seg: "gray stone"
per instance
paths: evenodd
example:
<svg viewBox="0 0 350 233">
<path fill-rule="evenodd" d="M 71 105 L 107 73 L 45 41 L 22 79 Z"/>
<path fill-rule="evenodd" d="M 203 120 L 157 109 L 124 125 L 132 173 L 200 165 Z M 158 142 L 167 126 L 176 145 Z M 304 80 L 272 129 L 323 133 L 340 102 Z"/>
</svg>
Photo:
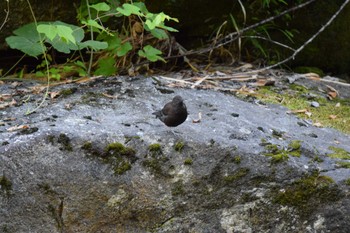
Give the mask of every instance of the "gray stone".
<svg viewBox="0 0 350 233">
<path fill-rule="evenodd" d="M 287 109 L 277 105 L 258 105 L 240 100 L 232 95 L 206 90 L 175 89 L 157 86 L 150 78 L 115 77 L 96 80 L 86 83 L 53 87 L 51 91 L 60 91 L 75 88 L 75 93 L 46 101 L 44 106 L 30 115 L 24 115 L 28 109 L 34 109 L 43 96 L 33 94 L 31 98 L 7 84 L 0 86 L 0 92 L 12 94 L 19 105 L 2 109 L 0 113 L 0 163 L 0 232 L 207 232 L 347 232 L 350 226 L 349 186 L 344 183 L 350 176 L 350 169 L 338 168 L 339 159 L 328 158 L 332 146 L 350 151 L 349 136 L 330 128 L 300 127 L 296 116 L 287 114 Z M 172 132 L 151 114 L 174 95 L 181 95 L 184 99 L 190 114 L 187 120 Z M 274 145 L 283 152 L 287 153 L 287 158 L 279 162 L 276 158 L 266 155 L 269 146 Z M 295 140 L 300 140 L 299 157 L 292 155 L 293 149 L 288 145 Z M 7 130 L 16 125 L 22 125 L 38 129 L 24 132 Z M 191 121 L 202 112 L 202 119 L 198 124 Z M 277 138 L 271 132 L 281 132 Z M 21 88 L 30 88 L 26 82 Z M 238 117 L 232 117 L 232 112 L 236 113 Z M 104 93 L 116 98 L 108 98 Z M 165 88 L 168 94 L 162 94 Z"/>
</svg>

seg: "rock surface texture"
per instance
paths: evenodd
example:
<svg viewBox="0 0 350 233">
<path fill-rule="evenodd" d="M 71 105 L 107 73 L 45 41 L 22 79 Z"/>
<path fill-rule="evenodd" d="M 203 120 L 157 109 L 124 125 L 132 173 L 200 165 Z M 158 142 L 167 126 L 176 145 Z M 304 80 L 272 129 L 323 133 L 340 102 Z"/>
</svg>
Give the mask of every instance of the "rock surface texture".
<svg viewBox="0 0 350 233">
<path fill-rule="evenodd" d="M 13 94 L 19 106 L 8 107 L 0 110 L 0 232 L 38 232 L 43 233 L 68 232 L 199 232 L 204 233 L 219 232 L 350 232 L 349 169 L 338 164 L 349 162 L 350 137 L 332 129 L 311 127 L 295 116 L 287 114 L 287 108 L 275 105 L 260 105 L 240 100 L 233 95 L 207 90 L 174 89 L 159 86 L 150 78 L 140 77 L 134 78 L 120 77 L 95 80 L 87 83 L 67 85 L 50 90 L 61 93 L 60 97 L 45 101 L 45 106 L 28 116 L 24 115 L 28 109 L 33 109 L 43 96 L 26 96 L 27 83 L 17 86 L 6 84 L 0 86 L 1 94 Z M 184 123 L 175 128 L 175 135 L 151 114 L 175 95 L 181 95 L 185 101 L 189 115 Z M 335 148 L 345 154 L 345 158 L 331 158 Z M 199 112 L 202 116 L 200 122 L 194 123 Z M 21 126 L 22 130 L 12 131 L 14 126 Z"/>
</svg>

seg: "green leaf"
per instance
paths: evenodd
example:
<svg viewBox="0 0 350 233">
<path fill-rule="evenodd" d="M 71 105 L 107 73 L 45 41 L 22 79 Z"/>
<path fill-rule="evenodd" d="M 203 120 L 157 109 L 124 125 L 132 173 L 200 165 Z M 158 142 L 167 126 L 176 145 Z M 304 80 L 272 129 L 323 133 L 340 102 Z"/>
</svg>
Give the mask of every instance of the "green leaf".
<svg viewBox="0 0 350 233">
<path fill-rule="evenodd" d="M 36 57 L 41 54 L 44 52 L 42 51 L 46 51 L 46 47 L 42 48 L 42 45 L 37 41 L 33 41 L 27 38 L 19 36 L 9 36 L 11 37 L 7 37 L 6 40 L 7 44 L 13 49 L 17 49 L 30 56 Z"/>
<path fill-rule="evenodd" d="M 82 23 L 88 26 L 93 26 L 91 27 L 97 28 L 103 30 L 104 30 L 106 29 L 95 21 L 90 19 L 87 21 L 82 21 Z"/>
<path fill-rule="evenodd" d="M 81 43 L 79 43 L 83 40 L 84 36 L 84 30 L 77 26 L 69 24 L 64 23 L 60 21 L 57 21 L 53 22 L 53 26 L 54 25 L 61 30 L 60 35 L 63 35 L 61 36 L 57 35 L 53 40 L 47 39 L 46 42 L 50 43 L 57 51 L 69 54 L 72 50 L 79 50 L 80 48 Z M 71 36 L 73 36 L 76 43 L 72 43 L 73 38 L 72 40 Z M 42 24 L 44 23 L 40 23 L 40 25 Z"/>
<path fill-rule="evenodd" d="M 146 46 L 142 49 L 144 50 L 139 50 L 138 53 L 139 56 L 144 57 L 150 61 L 154 62 L 160 60 L 164 62 L 166 61 L 161 57 L 157 55 L 161 55 L 162 53 L 161 51 L 149 45 Z"/>
<path fill-rule="evenodd" d="M 131 49 L 132 51 L 132 46 L 129 41 L 122 44 L 122 40 L 118 36 L 114 36 L 107 39 L 106 40 L 108 43 L 108 50 L 113 52 L 115 54 L 120 57 L 125 56 Z"/>
<path fill-rule="evenodd" d="M 166 32 L 162 29 L 154 28 L 156 29 L 154 29 L 150 31 L 152 35 L 158 39 L 167 39 L 169 38 Z"/>
<path fill-rule="evenodd" d="M 154 23 L 155 22 L 149 19 L 147 19 L 145 23 L 145 25 L 149 28 L 147 29 L 151 30 L 155 29 L 157 25 Z"/>
<path fill-rule="evenodd" d="M 132 50 L 132 44 L 131 46 L 130 42 L 125 42 L 127 43 L 121 44 L 121 45 L 117 50 L 117 56 L 121 57 L 125 55 L 131 50 Z"/>
<path fill-rule="evenodd" d="M 46 35 L 50 40 L 53 40 L 57 35 L 57 30 L 56 26 L 55 26 L 51 24 L 41 24 L 43 25 L 38 25 L 37 27 L 37 31 L 40 33 L 42 33 Z"/>
<path fill-rule="evenodd" d="M 96 51 L 99 50 L 106 49 L 108 47 L 108 43 L 107 42 L 103 42 L 91 40 L 87 40 L 89 41 L 86 41 L 82 43 L 80 43 L 80 48 L 84 48 L 88 47 Z"/>
<path fill-rule="evenodd" d="M 131 16 L 129 15 L 133 14 L 141 16 L 145 16 L 141 13 L 140 9 L 141 10 L 138 6 L 126 3 L 125 2 L 122 6 L 122 8 L 118 7 L 116 10 L 122 14 L 126 16 Z"/>
<path fill-rule="evenodd" d="M 108 57 L 106 58 L 100 59 L 98 62 L 98 67 L 99 67 L 94 73 L 95 75 L 99 75 L 108 76 L 112 75 L 116 73 L 117 69 L 115 66 L 115 61 L 113 57 Z"/>
<path fill-rule="evenodd" d="M 90 5 L 90 7 L 95 9 L 97 11 L 108 11 L 110 10 L 110 6 L 106 3 L 102 2 L 104 3 L 99 3 L 92 5 Z"/>
<path fill-rule="evenodd" d="M 61 36 L 61 39 L 64 39 L 71 42 L 71 43 L 76 44 L 76 42 L 75 37 L 74 37 L 72 28 L 69 27 L 64 25 L 59 25 L 55 26 L 57 27 L 57 33 L 60 38 Z"/>
<path fill-rule="evenodd" d="M 40 42 L 40 36 L 37 30 L 36 31 L 36 26 L 34 23 L 30 23 L 19 28 L 12 32 L 16 35 L 14 36 L 10 36 L 5 39 L 10 48 L 19 50 L 26 54 L 30 56 L 36 57 L 46 51 L 46 48 L 42 48 L 42 46 Z"/>
</svg>

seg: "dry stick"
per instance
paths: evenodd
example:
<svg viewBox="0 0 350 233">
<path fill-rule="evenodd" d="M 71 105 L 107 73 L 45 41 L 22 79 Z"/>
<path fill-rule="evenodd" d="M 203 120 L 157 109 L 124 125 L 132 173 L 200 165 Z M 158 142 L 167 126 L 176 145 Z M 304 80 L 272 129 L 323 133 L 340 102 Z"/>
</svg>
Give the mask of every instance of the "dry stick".
<svg viewBox="0 0 350 233">
<path fill-rule="evenodd" d="M 5 0 L 7 1 L 7 9 L 4 10 L 6 14 L 5 18 L 1 26 L 0 27 L 0 32 L 1 30 L 7 22 L 8 20 L 9 13 L 10 11 L 9 4 L 9 0 Z"/>
</svg>

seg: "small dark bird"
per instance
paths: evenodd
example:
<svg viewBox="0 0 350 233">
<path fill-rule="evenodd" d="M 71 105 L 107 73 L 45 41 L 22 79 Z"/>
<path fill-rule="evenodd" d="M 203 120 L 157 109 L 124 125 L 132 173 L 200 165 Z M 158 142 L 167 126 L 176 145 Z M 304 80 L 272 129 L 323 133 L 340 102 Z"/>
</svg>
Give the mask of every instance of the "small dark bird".
<svg viewBox="0 0 350 233">
<path fill-rule="evenodd" d="M 151 114 L 155 114 L 157 119 L 158 117 L 166 126 L 171 127 L 175 127 L 183 123 L 186 119 L 188 114 L 186 106 L 181 96 L 175 96 L 172 101 L 167 103 L 163 108 L 162 110 L 157 111 Z"/>
</svg>

